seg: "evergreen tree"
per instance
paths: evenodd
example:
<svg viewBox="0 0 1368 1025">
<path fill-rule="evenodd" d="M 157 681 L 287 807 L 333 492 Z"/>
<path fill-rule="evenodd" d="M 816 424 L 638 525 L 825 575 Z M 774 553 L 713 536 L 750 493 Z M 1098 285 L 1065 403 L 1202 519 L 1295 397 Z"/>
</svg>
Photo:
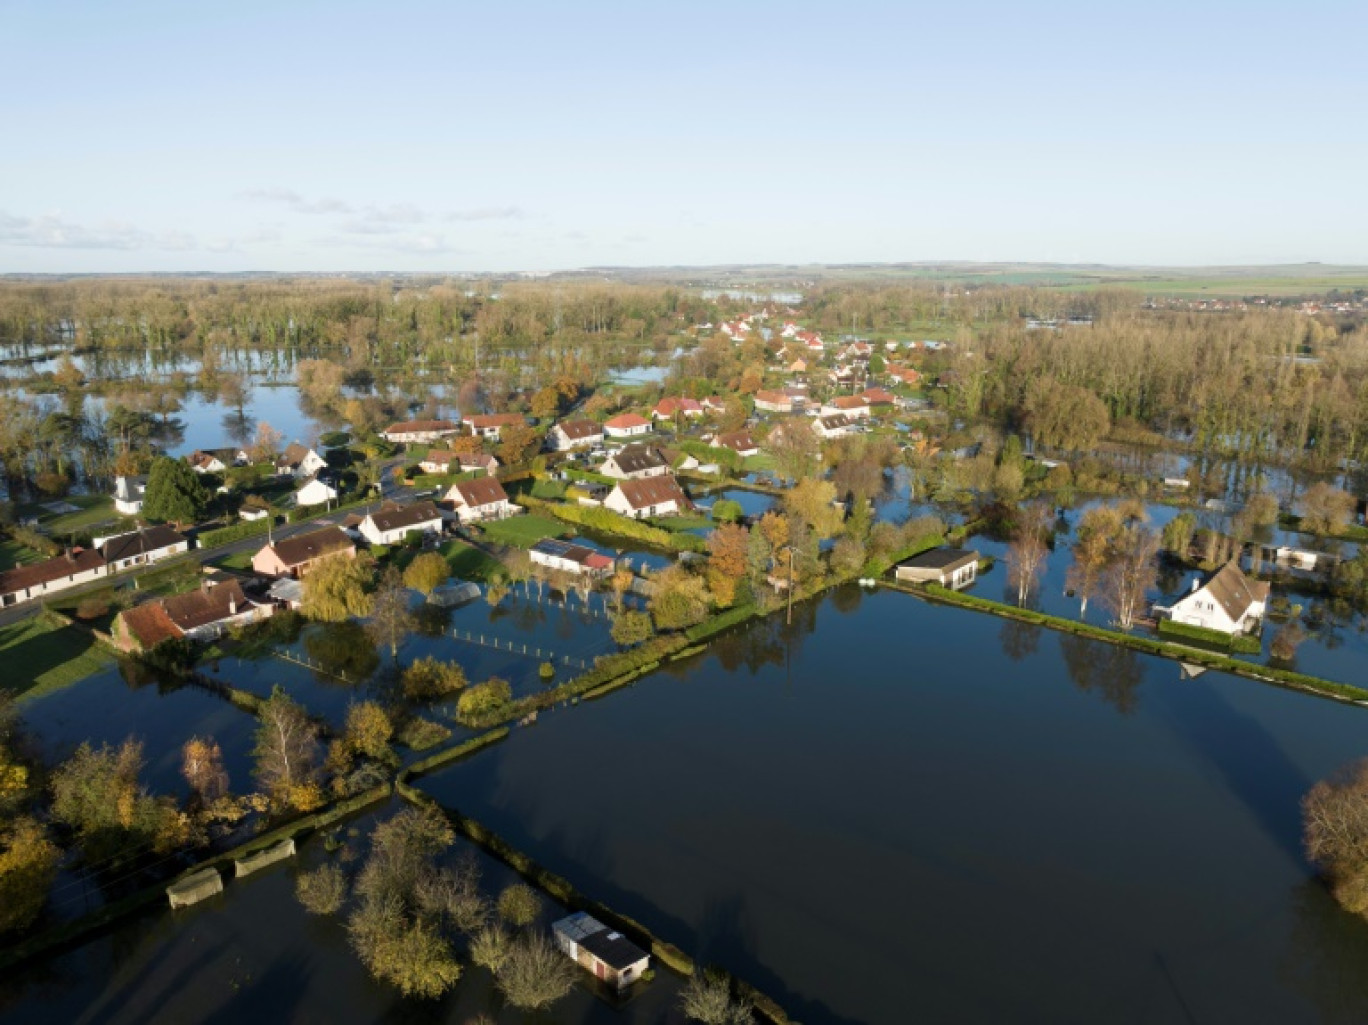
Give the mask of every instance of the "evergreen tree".
<svg viewBox="0 0 1368 1025">
<path fill-rule="evenodd" d="M 144 498 L 143 515 L 151 521 L 182 523 L 194 523 L 203 516 L 209 500 L 209 495 L 197 475 L 185 461 L 163 456 L 156 459 L 152 465 Z"/>
</svg>

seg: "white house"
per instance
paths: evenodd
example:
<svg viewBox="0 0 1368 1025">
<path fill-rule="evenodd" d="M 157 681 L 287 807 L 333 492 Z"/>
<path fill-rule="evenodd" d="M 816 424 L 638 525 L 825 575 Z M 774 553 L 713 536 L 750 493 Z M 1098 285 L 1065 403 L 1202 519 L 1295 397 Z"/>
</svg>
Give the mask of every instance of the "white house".
<svg viewBox="0 0 1368 1025">
<path fill-rule="evenodd" d="M 526 426 L 526 421 L 523 416 L 513 413 L 474 415 L 463 418 L 462 423 L 470 428 L 471 432 L 476 436 L 490 438 L 496 441 L 500 439 L 502 430 L 514 426 Z"/>
<path fill-rule="evenodd" d="M 605 576 L 615 568 L 615 560 L 583 545 L 552 539 L 543 539 L 529 549 L 529 556 L 533 564 L 576 575 Z"/>
<path fill-rule="evenodd" d="M 424 443 L 438 440 L 459 433 L 460 428 L 458 424 L 445 419 L 416 420 L 392 424 L 381 433 L 386 440 L 392 443 Z"/>
<path fill-rule="evenodd" d="M 620 933 L 610 929 L 585 912 L 579 912 L 554 923 L 552 929 L 557 945 L 567 956 L 596 977 L 620 991 L 638 980 L 649 967 L 649 955 Z"/>
<path fill-rule="evenodd" d="M 189 550 L 189 540 L 183 535 L 168 526 L 159 525 L 120 535 L 92 539 L 93 543 L 105 560 L 109 572 L 116 572 L 140 565 L 150 564 Z"/>
<path fill-rule="evenodd" d="M 741 430 L 727 433 L 721 432 L 705 437 L 705 442 L 714 447 L 730 449 L 742 457 L 754 456 L 759 454 L 759 448 L 747 430 Z"/>
<path fill-rule="evenodd" d="M 604 434 L 606 438 L 629 438 L 645 435 L 651 432 L 651 421 L 632 413 L 624 413 L 610 419 L 604 423 Z"/>
<path fill-rule="evenodd" d="M 635 519 L 676 515 L 693 506 L 672 475 L 620 481 L 603 502 L 604 507 L 625 516 Z"/>
<path fill-rule="evenodd" d="M 143 506 L 143 499 L 147 484 L 147 478 L 143 476 L 119 476 L 115 478 L 114 506 L 118 512 L 127 516 L 135 516 L 140 514 Z"/>
<path fill-rule="evenodd" d="M 791 396 L 782 391 L 762 390 L 756 392 L 754 399 L 754 406 L 756 410 L 767 412 L 782 413 L 789 413 L 793 411 L 794 401 Z"/>
<path fill-rule="evenodd" d="M 303 507 L 321 505 L 338 499 L 339 495 L 338 489 L 322 477 L 314 476 L 299 487 L 295 493 L 296 506 Z"/>
<path fill-rule="evenodd" d="M 405 540 L 410 533 L 440 534 L 443 529 L 444 520 L 440 511 L 432 501 L 424 501 L 405 506 L 390 506 L 369 514 L 359 523 L 358 532 L 373 545 L 391 545 Z"/>
<path fill-rule="evenodd" d="M 1255 630 L 1265 614 L 1270 588 L 1269 583 L 1250 580 L 1240 569 L 1236 561 L 1232 560 L 1202 585 L 1194 579 L 1192 591 L 1166 609 L 1156 606 L 1156 611 L 1164 611 L 1173 622 L 1201 627 L 1232 636 Z"/>
<path fill-rule="evenodd" d="M 826 416 L 844 415 L 852 419 L 864 419 L 870 416 L 870 404 L 863 396 L 855 395 L 849 395 L 832 398 L 821 406 L 821 415 Z"/>
<path fill-rule="evenodd" d="M 521 512 L 522 508 L 510 502 L 501 482 L 495 477 L 488 476 L 455 483 L 443 498 L 452 504 L 460 521 L 466 523 L 492 519 L 503 519 Z"/>
<path fill-rule="evenodd" d="M 107 574 L 107 565 L 102 555 L 93 549 L 74 548 L 62 554 L 41 562 L 17 566 L 0 573 L 0 606 L 6 607 L 28 600 L 57 592 L 98 579 Z"/>
<path fill-rule="evenodd" d="M 818 436 L 824 440 L 851 434 L 855 425 L 847 414 L 841 414 L 817 416 L 812 422 L 813 429 Z"/>
<path fill-rule="evenodd" d="M 327 466 L 326 461 L 312 449 L 293 441 L 276 460 L 275 467 L 277 475 L 288 475 L 298 479 L 311 477 Z"/>
<path fill-rule="evenodd" d="M 619 479 L 637 479 L 664 475 L 670 472 L 669 463 L 659 449 L 651 445 L 638 443 L 625 446 L 607 458 L 598 471 L 604 475 Z"/>
<path fill-rule="evenodd" d="M 936 548 L 909 558 L 896 567 L 895 576 L 897 580 L 909 582 L 934 582 L 953 589 L 959 589 L 973 583 L 976 578 L 980 553 L 949 548 Z"/>
<path fill-rule="evenodd" d="M 702 417 L 706 411 L 700 401 L 687 397 L 665 397 L 660 400 L 653 411 L 653 418 L 660 420 L 673 420 L 677 414 L 692 418 Z"/>
<path fill-rule="evenodd" d="M 584 419 L 558 422 L 547 434 L 547 447 L 554 451 L 567 451 L 583 448 L 590 448 L 603 443 L 604 438 L 603 427 L 595 421 Z"/>
</svg>

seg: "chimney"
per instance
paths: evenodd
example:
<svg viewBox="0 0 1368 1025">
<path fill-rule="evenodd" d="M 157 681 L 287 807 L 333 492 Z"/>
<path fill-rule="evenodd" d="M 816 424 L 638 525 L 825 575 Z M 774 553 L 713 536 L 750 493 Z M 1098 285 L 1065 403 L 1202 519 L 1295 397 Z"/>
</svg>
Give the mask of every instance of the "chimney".
<svg viewBox="0 0 1368 1025">
<path fill-rule="evenodd" d="M 235 616 L 237 613 L 237 605 L 235 597 L 236 596 L 230 595 L 229 600 L 228 608 L 230 616 Z"/>
<path fill-rule="evenodd" d="M 1200 588 L 1200 578 L 1195 577 L 1192 581 L 1191 589 L 1192 593 L 1196 593 Z"/>
</svg>

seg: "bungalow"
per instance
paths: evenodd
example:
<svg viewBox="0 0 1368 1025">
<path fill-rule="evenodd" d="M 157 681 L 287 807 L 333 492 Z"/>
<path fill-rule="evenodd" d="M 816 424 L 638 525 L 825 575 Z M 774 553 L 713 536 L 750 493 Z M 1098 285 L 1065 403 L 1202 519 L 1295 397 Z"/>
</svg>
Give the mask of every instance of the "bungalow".
<svg viewBox="0 0 1368 1025">
<path fill-rule="evenodd" d="M 474 436 L 490 438 L 496 441 L 500 440 L 502 430 L 510 427 L 526 425 L 526 420 L 522 415 L 514 413 L 504 413 L 467 416 L 461 422 L 469 428 Z"/>
<path fill-rule="evenodd" d="M 439 534 L 443 531 L 444 519 L 440 511 L 432 501 L 422 501 L 406 506 L 390 505 L 367 515 L 361 522 L 358 528 L 359 533 L 373 545 L 390 545 L 403 541 L 410 533 Z M 484 483 L 493 479 L 485 478 L 471 483 Z"/>
<path fill-rule="evenodd" d="M 794 336 L 796 341 L 806 346 L 808 350 L 819 353 L 824 351 L 825 345 L 820 335 L 810 331 L 799 331 Z"/>
<path fill-rule="evenodd" d="M 782 338 L 793 338 L 798 334 L 799 328 L 793 321 L 786 321 L 783 326 L 780 333 Z"/>
<path fill-rule="evenodd" d="M 759 448 L 747 430 L 741 430 L 727 433 L 718 433 L 703 439 L 709 444 L 715 447 L 730 449 L 743 457 L 749 457 L 759 454 Z"/>
<path fill-rule="evenodd" d="M 979 557 L 978 551 L 967 551 L 949 548 L 936 548 L 912 557 L 899 564 L 895 570 L 895 578 L 900 581 L 921 583 L 934 582 L 953 589 L 964 588 L 976 580 Z"/>
<path fill-rule="evenodd" d="M 499 520 L 520 513 L 522 509 L 510 502 L 504 488 L 497 478 L 489 476 L 455 483 L 444 496 L 445 500 L 453 504 L 457 516 L 462 523 L 466 523 L 492 519 Z"/>
<path fill-rule="evenodd" d="M 1269 583 L 1250 580 L 1240 569 L 1236 560 L 1232 560 L 1203 584 L 1194 578 L 1191 592 L 1167 608 L 1155 607 L 1156 612 L 1165 612 L 1173 622 L 1201 627 L 1232 636 L 1255 630 L 1265 614 L 1270 588 Z"/>
<path fill-rule="evenodd" d="M 756 391 L 754 398 L 755 409 L 759 411 L 781 413 L 792 413 L 794 406 L 794 399 L 783 391 L 767 390 Z"/>
<path fill-rule="evenodd" d="M 896 401 L 896 396 L 883 388 L 875 386 L 866 388 L 859 396 L 871 409 L 876 406 L 893 406 Z"/>
<path fill-rule="evenodd" d="M 726 408 L 725 401 L 721 396 L 711 395 L 699 400 L 704 412 L 709 413 L 719 413 L 724 412 Z"/>
<path fill-rule="evenodd" d="M 673 420 L 677 414 L 687 417 L 702 417 L 705 411 L 701 403 L 697 400 L 685 397 L 667 397 L 661 399 L 653 410 L 653 418 L 660 420 Z"/>
<path fill-rule="evenodd" d="M 115 478 L 114 506 L 118 512 L 127 516 L 135 516 L 141 513 L 148 479 L 144 476 L 119 476 Z"/>
<path fill-rule="evenodd" d="M 607 476 L 620 479 L 637 479 L 664 475 L 670 472 L 669 463 L 659 449 L 647 444 L 638 443 L 626 446 L 609 456 L 599 468 L 599 472 Z"/>
<path fill-rule="evenodd" d="M 813 429 L 822 440 L 848 435 L 854 431 L 855 425 L 851 418 L 843 412 L 838 414 L 823 415 L 816 417 L 812 422 Z"/>
<path fill-rule="evenodd" d="M 566 955 L 597 978 L 618 990 L 623 989 L 639 979 L 649 966 L 649 955 L 620 933 L 609 929 L 585 912 L 580 912 L 553 923 L 552 930 L 557 944 Z"/>
<path fill-rule="evenodd" d="M 193 471 L 200 474 L 215 473 L 222 473 L 231 465 L 244 465 L 247 461 L 245 451 L 230 449 L 221 449 L 219 450 L 197 450 L 188 455 L 186 459 Z"/>
<path fill-rule="evenodd" d="M 321 474 L 315 474 L 298 488 L 295 493 L 295 502 L 298 507 L 304 507 L 322 505 L 338 500 L 339 492 L 336 486 L 331 482 L 331 478 Z"/>
<path fill-rule="evenodd" d="M 0 607 L 6 607 L 34 598 L 50 594 L 96 580 L 108 573 L 104 557 L 94 549 L 73 548 L 59 555 L 41 562 L 17 566 L 0 573 Z"/>
<path fill-rule="evenodd" d="M 339 527 L 330 525 L 319 529 L 268 544 L 258 551 L 252 559 L 253 572 L 264 576 L 302 578 L 317 561 L 328 557 L 337 556 L 355 558 L 356 547 L 352 539 Z"/>
<path fill-rule="evenodd" d="M 292 442 L 275 461 L 275 473 L 281 476 L 288 475 L 298 479 L 311 477 L 327 466 L 326 461 L 313 450 L 297 442 Z"/>
<path fill-rule="evenodd" d="M 820 413 L 824 416 L 831 416 L 842 414 L 852 419 L 862 419 L 870 417 L 870 410 L 869 403 L 860 395 L 837 396 L 822 405 Z"/>
<path fill-rule="evenodd" d="M 610 419 L 603 424 L 603 431 L 606 438 L 620 438 L 641 436 L 651 432 L 651 422 L 637 414 L 629 413 L 624 413 Z"/>
<path fill-rule="evenodd" d="M 592 577 L 600 577 L 612 572 L 615 566 L 615 560 L 583 545 L 552 539 L 543 539 L 531 547 L 529 553 L 532 564 L 577 575 L 588 575 Z"/>
<path fill-rule="evenodd" d="M 604 501 L 604 507 L 628 517 L 638 519 L 650 517 L 676 515 L 693 506 L 672 475 L 639 479 L 622 480 Z"/>
<path fill-rule="evenodd" d="M 139 565 L 150 564 L 160 560 L 189 550 L 189 540 L 183 535 L 168 526 L 160 525 L 120 535 L 95 539 L 95 545 L 106 562 L 109 572 L 116 572 Z"/>
<path fill-rule="evenodd" d="M 489 453 L 477 452 L 475 453 L 460 453 L 458 459 L 458 467 L 460 472 L 466 472 L 478 470 L 483 470 L 486 476 L 493 476 L 501 465 L 496 457 Z"/>
<path fill-rule="evenodd" d="M 604 437 L 603 426 L 594 421 L 585 419 L 558 422 L 547 434 L 547 447 L 554 451 L 567 451 L 582 448 L 587 448 L 602 444 Z"/>
<path fill-rule="evenodd" d="M 231 577 L 218 582 L 205 580 L 199 590 L 148 602 L 120 613 L 115 619 L 111 630 L 116 646 L 125 651 L 147 651 L 166 640 L 183 637 L 192 640 L 212 640 L 221 636 L 232 627 L 269 617 L 274 610 L 272 605 L 254 603 L 246 598 L 237 579 Z"/>
<path fill-rule="evenodd" d="M 443 474 L 453 472 L 453 466 L 459 466 L 459 458 L 458 453 L 448 450 L 434 450 L 429 451 L 418 464 L 421 471 L 426 474 Z"/>
<path fill-rule="evenodd" d="M 886 369 L 891 380 L 896 384 L 915 386 L 921 381 L 922 376 L 920 372 L 914 368 L 889 365 Z"/>
<path fill-rule="evenodd" d="M 457 434 L 460 429 L 459 425 L 447 419 L 416 420 L 392 424 L 381 433 L 388 442 L 401 444 L 430 442 Z"/>
</svg>

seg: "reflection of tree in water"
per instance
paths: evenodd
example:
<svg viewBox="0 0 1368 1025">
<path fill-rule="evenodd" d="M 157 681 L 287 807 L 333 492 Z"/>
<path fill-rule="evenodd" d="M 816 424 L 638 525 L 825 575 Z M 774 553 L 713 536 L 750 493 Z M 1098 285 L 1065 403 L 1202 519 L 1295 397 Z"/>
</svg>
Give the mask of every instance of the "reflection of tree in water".
<svg viewBox="0 0 1368 1025">
<path fill-rule="evenodd" d="M 148 664 L 140 660 L 120 657 L 117 661 L 119 674 L 124 683 L 133 691 L 155 683 L 159 694 L 168 694 L 180 689 L 184 684 L 184 680 L 167 671 Z"/>
<path fill-rule="evenodd" d="M 305 636 L 304 645 L 308 657 L 320 667 L 315 675 L 326 682 L 338 682 L 335 677 L 345 677 L 346 682 L 359 683 L 369 678 L 379 663 L 379 655 L 368 633 L 360 623 L 349 620 L 344 622 L 323 624 Z"/>
<path fill-rule="evenodd" d="M 1344 643 L 1343 628 L 1351 618 L 1352 613 L 1347 604 L 1340 602 L 1312 601 L 1303 615 L 1303 622 L 1310 634 L 1327 650 L 1338 649 Z"/>
<path fill-rule="evenodd" d="M 546 609 L 539 603 L 529 599 L 515 604 L 511 610 L 514 625 L 521 631 L 535 631 L 546 622 Z"/>
<path fill-rule="evenodd" d="M 414 610 L 416 630 L 421 636 L 435 638 L 444 635 L 450 625 L 452 608 L 426 602 Z"/>
<path fill-rule="evenodd" d="M 1157 571 L 1156 584 L 1159 590 L 1165 594 L 1173 594 L 1179 591 L 1188 572 L 1181 564 L 1168 558 L 1160 558 Z"/>
<path fill-rule="evenodd" d="M 222 428 L 227 437 L 237 445 L 246 446 L 255 439 L 256 423 L 255 417 L 249 414 L 246 410 L 236 409 L 225 414 L 222 419 Z"/>
<path fill-rule="evenodd" d="M 168 417 L 155 423 L 150 435 L 162 446 L 168 448 L 173 448 L 183 443 L 186 426 L 184 421 L 175 417 Z"/>
<path fill-rule="evenodd" d="M 1131 715 L 1138 707 L 1138 690 L 1143 678 L 1143 669 L 1135 651 L 1071 634 L 1061 634 L 1060 647 L 1070 678 L 1081 691 L 1098 695 L 1123 715 Z"/>
<path fill-rule="evenodd" d="M 834 610 L 842 614 L 847 614 L 857 611 L 861 604 L 864 596 L 863 588 L 853 585 L 836 588 L 830 595 L 830 603 Z"/>
<path fill-rule="evenodd" d="M 1308 879 L 1289 893 L 1292 922 L 1285 951 L 1281 959 L 1279 975 L 1285 983 L 1318 1010 L 1317 1020 L 1326 1025 L 1359 1025 L 1368 1020 L 1368 974 L 1362 969 L 1368 962 L 1368 931 L 1363 920 L 1340 908 L 1318 880 Z"/>
<path fill-rule="evenodd" d="M 793 625 L 786 625 L 784 611 L 780 610 L 745 627 L 725 633 L 712 644 L 710 651 L 727 671 L 732 671 L 744 667 L 754 674 L 767 665 L 783 666 L 791 660 L 796 663 L 801 656 L 803 639 L 816 629 L 818 602 L 806 602 L 793 608 Z"/>
<path fill-rule="evenodd" d="M 1043 627 L 1013 619 L 1004 619 L 1000 632 L 1000 640 L 1003 653 L 1013 661 L 1020 661 L 1038 650 L 1040 637 Z"/>
</svg>

